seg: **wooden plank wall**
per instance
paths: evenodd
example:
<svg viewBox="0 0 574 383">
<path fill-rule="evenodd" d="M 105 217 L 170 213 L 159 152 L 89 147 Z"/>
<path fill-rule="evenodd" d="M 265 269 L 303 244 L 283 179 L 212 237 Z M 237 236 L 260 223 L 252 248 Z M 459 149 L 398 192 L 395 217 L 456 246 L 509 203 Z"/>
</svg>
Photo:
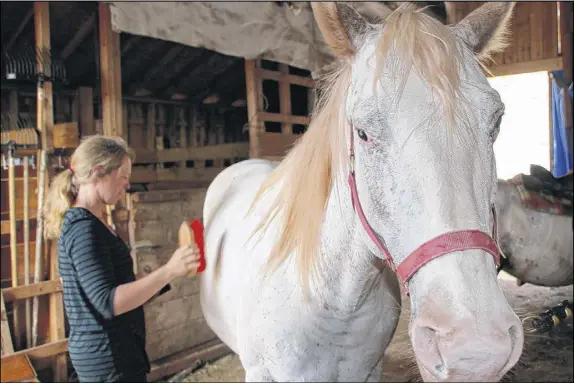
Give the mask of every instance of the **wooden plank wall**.
<svg viewBox="0 0 574 383">
<path fill-rule="evenodd" d="M 517 2 L 511 23 L 509 45 L 504 52 L 493 56 L 495 63 L 488 68 L 496 75 L 514 74 L 524 72 L 560 69 L 562 65 L 558 48 L 558 27 L 557 2 Z M 484 4 L 484 2 L 457 2 L 453 4 L 455 12 L 453 21 L 458 22 L 475 9 Z"/>
</svg>

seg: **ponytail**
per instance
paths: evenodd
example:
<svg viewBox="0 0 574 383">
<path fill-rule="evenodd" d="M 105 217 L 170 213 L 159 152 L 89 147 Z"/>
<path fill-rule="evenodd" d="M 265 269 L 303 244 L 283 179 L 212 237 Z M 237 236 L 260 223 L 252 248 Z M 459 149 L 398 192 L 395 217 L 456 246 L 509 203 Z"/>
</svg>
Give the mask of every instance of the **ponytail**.
<svg viewBox="0 0 574 383">
<path fill-rule="evenodd" d="M 70 163 L 71 167 L 63 171 L 54 178 L 49 188 L 43 214 L 45 221 L 45 239 L 54 239 L 60 236 L 64 216 L 76 201 L 80 186 L 92 179 L 101 177 L 120 167 L 126 157 L 133 159 L 133 153 L 129 148 L 124 140 L 119 137 L 110 137 L 99 135 L 95 135 L 84 138 L 72 156 Z M 96 166 L 100 166 L 104 169 L 99 172 L 92 172 Z"/>
<path fill-rule="evenodd" d="M 71 169 L 66 169 L 57 175 L 53 180 L 49 188 L 44 208 L 45 230 L 45 239 L 56 239 L 60 234 L 64 216 L 71 207 L 75 201 L 77 196 L 77 188 L 73 183 L 73 179 L 74 175 Z"/>
</svg>

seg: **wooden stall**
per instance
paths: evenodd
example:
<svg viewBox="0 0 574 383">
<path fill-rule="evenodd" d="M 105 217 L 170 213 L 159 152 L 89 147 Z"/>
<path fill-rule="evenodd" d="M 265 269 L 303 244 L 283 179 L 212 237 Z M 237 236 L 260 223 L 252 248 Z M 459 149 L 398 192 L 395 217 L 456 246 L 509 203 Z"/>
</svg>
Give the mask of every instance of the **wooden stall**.
<svg viewBox="0 0 574 383">
<path fill-rule="evenodd" d="M 132 176 L 132 188 L 122 201 L 109 210 L 109 218 L 131 249 L 137 272 L 148 274 L 167 261 L 175 249 L 179 225 L 184 219 L 201 218 L 206 189 L 219 172 L 234 163 L 250 157 L 280 160 L 306 129 L 315 99 L 315 85 L 309 68 L 297 68 L 284 58 L 278 62 L 251 56 L 247 59 L 180 43 L 166 32 L 159 38 L 116 31 L 108 2 L 2 2 L 2 67 L 6 67 L 21 47 L 40 46 L 63 65 L 64 72 L 42 64 L 32 55 L 31 79 L 2 79 L 2 135 L 13 126 L 40 127 L 41 148 L 48 152 L 47 181 L 68 166 L 71 151 L 83 137 L 98 133 L 124 137 L 136 153 Z M 35 252 L 41 152 L 33 151 L 14 159 L 14 188 L 10 185 L 8 166 L 1 168 L 1 212 L 2 362 L 18 359 L 36 370 L 33 379 L 66 381 L 73 372 L 67 356 L 67 330 L 62 304 L 62 290 L 57 271 L 57 254 L 53 243 L 42 243 L 40 267 L 24 262 L 24 254 Z M 197 278 L 183 278 L 173 283 L 172 291 L 144 305 L 147 325 L 148 352 L 152 360 L 151 381 L 177 373 L 197 360 L 214 358 L 229 352 L 205 323 L 200 309 Z M 571 67 L 572 54 L 563 43 L 572 36 L 571 22 L 562 28 L 560 45 L 557 2 L 518 2 L 512 29 L 511 46 L 490 69 L 496 75 Z M 31 346 L 26 301 L 36 298 L 39 306 L 37 343 Z M 459 20 L 481 3 L 457 3 L 450 17 Z M 37 87 L 37 71 L 47 74 L 40 92 Z M 308 5 L 300 5 L 300 12 L 310 12 Z M 30 197 L 24 199 L 24 178 Z"/>
</svg>

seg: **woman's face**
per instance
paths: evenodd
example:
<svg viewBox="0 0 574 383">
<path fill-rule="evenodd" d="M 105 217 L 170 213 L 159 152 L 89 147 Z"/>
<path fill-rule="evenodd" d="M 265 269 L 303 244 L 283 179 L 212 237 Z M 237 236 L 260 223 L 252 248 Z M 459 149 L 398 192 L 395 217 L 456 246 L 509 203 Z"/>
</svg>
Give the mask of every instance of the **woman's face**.
<svg viewBox="0 0 574 383">
<path fill-rule="evenodd" d="M 115 205 L 122 197 L 126 189 L 130 188 L 129 180 L 131 173 L 132 164 L 130 159 L 126 156 L 120 168 L 101 178 L 99 178 L 96 184 L 96 189 L 101 201 L 108 205 Z"/>
</svg>

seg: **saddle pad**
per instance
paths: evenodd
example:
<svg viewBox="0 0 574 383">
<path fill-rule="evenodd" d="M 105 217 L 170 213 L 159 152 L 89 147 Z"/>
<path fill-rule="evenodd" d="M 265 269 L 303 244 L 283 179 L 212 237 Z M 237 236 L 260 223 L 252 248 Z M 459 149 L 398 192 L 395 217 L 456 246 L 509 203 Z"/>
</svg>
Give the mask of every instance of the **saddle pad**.
<svg viewBox="0 0 574 383">
<path fill-rule="evenodd" d="M 573 216 L 573 211 L 572 192 L 565 190 L 557 190 L 553 188 L 545 188 L 538 185 L 534 186 L 525 181 L 522 174 L 518 174 L 510 180 L 516 187 L 519 192 L 522 204 L 527 208 L 534 210 L 557 215 Z"/>
</svg>

